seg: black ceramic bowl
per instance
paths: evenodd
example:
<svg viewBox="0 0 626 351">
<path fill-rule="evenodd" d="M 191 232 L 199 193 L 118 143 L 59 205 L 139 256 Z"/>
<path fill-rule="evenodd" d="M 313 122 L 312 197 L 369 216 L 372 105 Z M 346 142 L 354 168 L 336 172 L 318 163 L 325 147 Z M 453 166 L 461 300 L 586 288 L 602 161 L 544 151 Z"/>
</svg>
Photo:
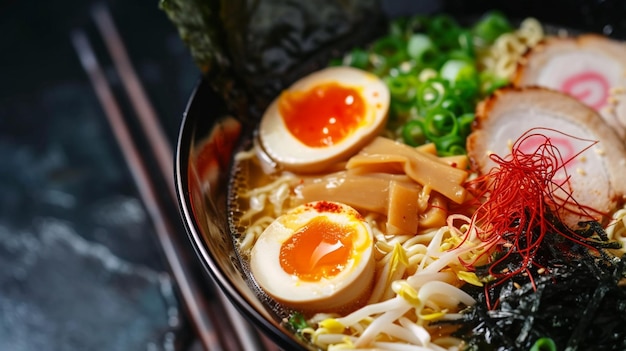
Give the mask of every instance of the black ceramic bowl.
<svg viewBox="0 0 626 351">
<path fill-rule="evenodd" d="M 177 148 L 175 171 L 181 213 L 190 239 L 200 260 L 208 273 L 242 314 L 285 350 L 309 349 L 282 325 L 280 312 L 265 301 L 247 282 L 236 254 L 229 229 L 226 204 L 230 163 L 234 149 L 244 131 L 236 116 L 230 115 L 219 95 L 212 90 L 206 79 L 202 79 L 192 95 L 181 126 Z M 418 12 L 444 12 L 474 18 L 488 10 L 496 8 L 502 11 L 510 18 L 521 18 L 532 16 L 543 22 L 586 31 L 602 33 L 624 38 L 626 23 L 620 16 L 626 12 L 624 1 L 518 1 L 505 4 L 487 1 L 459 1 L 425 1 L 411 6 L 401 1 L 383 1 L 383 10 L 389 16 L 409 15 Z"/>
</svg>

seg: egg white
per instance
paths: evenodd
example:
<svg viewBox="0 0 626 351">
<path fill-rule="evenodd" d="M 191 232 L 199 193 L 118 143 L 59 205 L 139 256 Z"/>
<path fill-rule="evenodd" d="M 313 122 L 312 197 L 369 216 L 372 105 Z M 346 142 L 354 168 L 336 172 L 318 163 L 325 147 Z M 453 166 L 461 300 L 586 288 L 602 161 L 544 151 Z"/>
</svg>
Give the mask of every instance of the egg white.
<svg viewBox="0 0 626 351">
<path fill-rule="evenodd" d="M 312 207 L 312 203 L 299 206 L 274 221 L 260 236 L 252 249 L 250 259 L 250 266 L 252 274 L 256 282 L 267 294 L 282 304 L 301 311 L 324 312 L 338 311 L 351 308 L 362 303 L 368 297 L 374 274 L 375 266 L 373 251 L 373 236 L 371 228 L 353 208 L 343 204 L 333 203 L 342 206 L 342 212 L 320 212 Z M 297 231 L 318 216 L 326 216 L 331 222 L 355 228 L 358 234 L 353 242 L 353 253 L 343 270 L 333 277 L 325 278 L 315 282 L 302 280 L 297 277 L 284 271 L 280 263 L 279 257 L 282 244 L 286 241 Z"/>
<path fill-rule="evenodd" d="M 285 124 L 278 107 L 278 97 L 274 100 L 265 112 L 259 126 L 259 136 L 261 149 L 274 161 L 285 169 L 293 171 L 306 172 L 318 172 L 335 163 L 350 156 L 361 148 L 381 132 L 385 125 L 389 109 L 390 93 L 385 83 L 374 74 L 351 67 L 340 66 L 327 68 L 313 73 L 299 80 L 289 87 L 288 91 L 306 91 L 318 85 L 334 82 L 344 86 L 357 89 L 365 103 L 365 123 L 343 140 L 333 145 L 324 147 L 311 147 L 303 143 L 291 134 Z"/>
</svg>

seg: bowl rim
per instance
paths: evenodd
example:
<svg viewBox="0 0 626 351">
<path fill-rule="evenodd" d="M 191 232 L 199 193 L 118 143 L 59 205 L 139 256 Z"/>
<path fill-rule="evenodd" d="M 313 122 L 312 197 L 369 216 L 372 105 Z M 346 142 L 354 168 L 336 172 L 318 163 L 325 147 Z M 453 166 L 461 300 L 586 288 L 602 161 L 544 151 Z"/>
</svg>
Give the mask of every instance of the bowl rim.
<svg viewBox="0 0 626 351">
<path fill-rule="evenodd" d="M 257 328 L 264 332 L 277 346 L 289 350 L 307 350 L 307 348 L 295 338 L 295 334 L 289 332 L 278 324 L 275 320 L 269 320 L 247 300 L 234 283 L 229 279 L 227 274 L 207 245 L 192 210 L 187 172 L 190 160 L 190 151 L 196 136 L 197 121 L 199 113 L 198 109 L 210 108 L 211 103 L 224 104 L 212 89 L 206 79 L 201 77 L 192 91 L 182 118 L 175 150 L 174 171 L 175 185 L 180 214 L 188 237 L 196 255 L 200 260 L 204 269 L 213 283 L 217 286 L 240 313 Z M 215 125 L 219 120 L 219 116 L 212 115 L 210 110 L 204 110 L 203 117 L 212 119 L 211 125 Z"/>
</svg>

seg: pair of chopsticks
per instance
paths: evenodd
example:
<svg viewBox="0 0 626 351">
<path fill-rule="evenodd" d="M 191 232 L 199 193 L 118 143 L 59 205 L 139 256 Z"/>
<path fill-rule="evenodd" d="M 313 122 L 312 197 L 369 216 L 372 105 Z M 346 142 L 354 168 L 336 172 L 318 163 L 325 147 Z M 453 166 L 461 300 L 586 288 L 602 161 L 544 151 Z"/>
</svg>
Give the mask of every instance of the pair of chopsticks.
<svg viewBox="0 0 626 351">
<path fill-rule="evenodd" d="M 104 42 L 108 54 L 119 77 L 143 133 L 148 142 L 151 155 L 140 154 L 137 146 L 133 139 L 128 123 L 94 51 L 86 31 L 82 29 L 74 29 L 69 36 L 83 68 L 87 74 L 125 159 L 153 225 L 158 239 L 186 311 L 193 325 L 200 343 L 207 350 L 248 350 L 252 351 L 279 350 L 269 340 L 249 325 L 227 299 L 219 289 L 201 284 L 201 278 L 193 272 L 192 261 L 181 240 L 188 240 L 182 232 L 176 233 L 175 220 L 181 221 L 177 215 L 165 209 L 164 202 L 177 205 L 177 200 L 174 180 L 173 147 L 166 138 L 157 114 L 144 90 L 141 81 L 136 73 L 108 8 L 103 4 L 97 4 L 91 10 L 90 16 Z M 146 157 L 152 157 L 160 171 L 158 175 L 149 172 L 146 163 Z M 168 187 L 165 195 L 155 189 L 158 183 L 154 177 L 159 177 Z M 207 294 L 218 298 L 207 300 Z"/>
</svg>

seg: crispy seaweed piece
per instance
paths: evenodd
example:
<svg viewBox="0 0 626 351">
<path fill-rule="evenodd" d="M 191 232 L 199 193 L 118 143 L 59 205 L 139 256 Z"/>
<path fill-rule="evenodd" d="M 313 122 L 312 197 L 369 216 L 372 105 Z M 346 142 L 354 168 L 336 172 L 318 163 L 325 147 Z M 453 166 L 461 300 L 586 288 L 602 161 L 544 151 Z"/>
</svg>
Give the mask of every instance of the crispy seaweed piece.
<svg viewBox="0 0 626 351">
<path fill-rule="evenodd" d="M 257 118 L 273 98 L 284 88 L 303 75 L 326 66 L 331 58 L 340 56 L 342 52 L 356 45 L 362 45 L 384 32 L 387 22 L 378 0 L 321 0 L 317 1 L 251 0 L 160 0 L 160 6 L 178 29 L 181 37 L 189 47 L 193 57 L 216 91 L 220 93 L 231 109 L 242 119 L 250 112 Z"/>
<path fill-rule="evenodd" d="M 608 240 L 601 226 L 593 222 L 585 222 L 577 232 L 585 241 L 575 241 L 556 233 L 546 236 L 535 258 L 546 270 L 534 270 L 534 287 L 527 276 L 517 276 L 500 285 L 491 283 L 488 296 L 477 289 L 471 293 L 478 298 L 478 303 L 464 311 L 464 318 L 456 335 L 466 340 L 468 350 L 529 350 L 539 338 L 548 337 L 554 341 L 558 350 L 626 350 L 626 272 L 626 255 L 618 258 L 609 250 L 616 247 L 615 243 Z M 498 305 L 491 309 L 487 307 L 487 298 L 498 301 Z M 510 262 L 512 266 L 518 263 Z"/>
</svg>

